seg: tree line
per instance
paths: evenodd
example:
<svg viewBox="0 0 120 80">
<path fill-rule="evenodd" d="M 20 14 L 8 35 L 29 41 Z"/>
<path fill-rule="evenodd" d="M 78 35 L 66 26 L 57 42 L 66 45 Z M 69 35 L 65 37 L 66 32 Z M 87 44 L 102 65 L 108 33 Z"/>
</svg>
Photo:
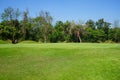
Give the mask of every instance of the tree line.
<svg viewBox="0 0 120 80">
<path fill-rule="evenodd" d="M 96 22 L 92 20 L 91 19 L 85 22 L 85 24 L 76 23 L 73 21 L 65 21 L 67 22 L 58 21 L 54 24 L 56 25 L 52 25 L 52 21 L 53 19 L 49 12 L 40 11 L 39 15 L 33 18 L 29 17 L 29 12 L 30 11 L 26 10 L 22 12 L 21 13 L 19 9 L 13 9 L 15 8 L 7 7 L 9 8 L 5 8 L 3 12 L 0 14 L 1 18 L 0 27 L 0 39 L 3 40 L 11 40 L 11 41 L 13 44 L 16 43 L 26 40 L 31 40 L 39 42 L 49 42 L 53 43 L 60 42 L 97 42 L 104 42 L 108 41 L 115 42 L 120 42 L 120 27 L 117 23 L 117 21 L 113 27 L 111 27 L 111 23 L 110 23 L 106 21 L 102 18 L 103 19 L 99 19 Z"/>
</svg>

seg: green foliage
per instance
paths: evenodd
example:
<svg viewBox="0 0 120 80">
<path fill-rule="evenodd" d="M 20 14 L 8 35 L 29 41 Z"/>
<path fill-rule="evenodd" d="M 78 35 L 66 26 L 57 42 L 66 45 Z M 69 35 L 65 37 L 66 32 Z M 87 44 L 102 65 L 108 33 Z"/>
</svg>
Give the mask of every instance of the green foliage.
<svg viewBox="0 0 120 80">
<path fill-rule="evenodd" d="M 20 29 L 20 25 L 18 19 L 17 19 L 19 15 L 19 10 L 18 9 L 14 10 L 13 8 L 10 7 L 6 8 L 2 14 L 1 15 L 1 16 L 3 20 L 1 23 L 2 26 L 0 26 L 0 30 L 1 34 L 2 37 L 0 38 L 4 40 L 5 38 L 5 40 L 9 39 L 13 42 L 11 43 L 17 43 L 20 36 L 20 31 L 21 33 Z"/>
<path fill-rule="evenodd" d="M 102 18 L 103 19 L 99 19 L 96 23 L 97 29 L 103 29 L 104 25 L 104 19 Z"/>
<path fill-rule="evenodd" d="M 95 22 L 93 20 L 89 20 L 86 22 L 86 26 L 90 28 L 95 29 Z"/>
<path fill-rule="evenodd" d="M 52 33 L 52 28 L 51 21 L 52 23 L 52 18 L 49 13 L 50 12 L 45 12 L 41 11 L 40 14 L 40 15 L 33 19 L 33 23 L 32 28 L 33 26 L 32 30 L 34 35 L 33 36 L 34 38 L 32 39 L 38 41 L 41 40 L 44 42 L 49 42 L 49 37 L 50 35 L 48 34 Z"/>
<path fill-rule="evenodd" d="M 106 43 L 115 43 L 111 40 L 107 40 L 107 41 L 104 42 Z"/>
<path fill-rule="evenodd" d="M 115 22 L 115 26 L 111 27 L 111 23 L 107 22 L 102 18 L 103 19 L 98 19 L 98 21 L 88 20 L 85 24 L 75 23 L 73 20 L 72 22 L 68 21 L 64 22 L 60 21 L 57 21 L 55 25 L 53 27 L 52 22 L 53 18 L 52 17 L 48 12 L 41 11 L 39 15 L 40 16 L 33 17 L 35 18 L 30 18 L 29 15 L 29 11 L 27 10 L 23 12 L 22 20 L 20 22 L 19 18 L 20 14 L 19 9 L 14 9 L 10 7 L 9 7 L 4 10 L 4 11 L 1 15 L 2 20 L 0 23 L 0 39 L 5 40 L 11 40 L 13 44 L 14 43 L 15 43 L 26 40 L 31 40 L 39 42 L 49 42 L 53 43 L 60 42 L 95 42 L 93 43 L 99 42 L 103 42 L 111 40 L 111 41 L 116 42 L 120 42 L 120 28 L 118 24 L 116 23 Z"/>
<path fill-rule="evenodd" d="M 115 27 L 117 28 L 111 29 L 109 31 L 109 35 L 108 35 L 110 40 L 114 41 L 115 42 L 120 42 L 120 28 Z"/>
<path fill-rule="evenodd" d="M 13 7 L 8 7 L 6 8 L 5 8 L 3 13 L 1 15 L 2 20 L 8 21 L 15 20 L 19 17 L 20 13 L 18 8 L 16 9 L 11 8 Z"/>
</svg>

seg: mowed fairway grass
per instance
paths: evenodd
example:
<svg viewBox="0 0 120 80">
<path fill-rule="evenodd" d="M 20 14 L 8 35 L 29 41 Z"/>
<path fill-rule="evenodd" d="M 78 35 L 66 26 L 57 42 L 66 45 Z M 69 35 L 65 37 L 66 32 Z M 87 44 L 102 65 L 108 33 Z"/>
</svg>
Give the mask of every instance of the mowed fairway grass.
<svg viewBox="0 0 120 80">
<path fill-rule="evenodd" d="M 0 44 L 0 80 L 120 80 L 120 44 L 109 44 L 99 43 L 101 44 L 93 43 L 47 43 L 45 44 Z"/>
</svg>

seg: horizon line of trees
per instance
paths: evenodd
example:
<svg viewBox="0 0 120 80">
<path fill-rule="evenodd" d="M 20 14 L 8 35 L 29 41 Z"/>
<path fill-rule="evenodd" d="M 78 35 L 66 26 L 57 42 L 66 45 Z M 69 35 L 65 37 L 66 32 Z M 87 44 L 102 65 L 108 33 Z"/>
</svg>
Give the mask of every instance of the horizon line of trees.
<svg viewBox="0 0 120 80">
<path fill-rule="evenodd" d="M 31 40 L 39 42 L 49 42 L 53 43 L 60 42 L 97 42 L 106 42 L 104 41 L 118 42 L 116 43 L 120 42 L 120 27 L 117 21 L 115 22 L 114 27 L 111 27 L 111 23 L 107 22 L 102 18 L 103 19 L 99 19 L 96 22 L 92 20 L 91 19 L 87 21 L 84 25 L 79 23 L 75 23 L 74 21 L 65 21 L 67 22 L 58 21 L 54 24 L 56 25 L 52 25 L 52 21 L 53 19 L 51 15 L 47 12 L 41 11 L 38 16 L 37 16 L 33 18 L 29 17 L 29 11 L 27 10 L 23 11 L 25 12 L 20 12 L 20 10 L 18 9 L 14 9 L 10 7 L 6 8 L 5 8 L 1 15 L 0 16 L 1 16 L 0 29 L 0 39 L 3 40 L 12 40 L 10 41 L 14 44 L 17 43 L 21 41 L 27 40 Z M 21 19 L 20 21 L 20 17 L 21 15 Z"/>
</svg>

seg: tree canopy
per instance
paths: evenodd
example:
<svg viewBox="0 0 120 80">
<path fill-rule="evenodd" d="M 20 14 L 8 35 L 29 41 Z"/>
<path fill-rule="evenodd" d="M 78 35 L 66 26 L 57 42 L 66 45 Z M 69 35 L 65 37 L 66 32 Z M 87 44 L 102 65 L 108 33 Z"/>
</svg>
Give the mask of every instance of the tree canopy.
<svg viewBox="0 0 120 80">
<path fill-rule="evenodd" d="M 117 23 L 117 20 L 113 27 L 111 27 L 111 23 L 104 20 L 104 18 L 97 20 L 99 21 L 94 21 L 90 19 L 84 24 L 76 23 L 73 21 L 65 21 L 67 22 L 57 21 L 53 26 L 52 23 L 53 17 L 51 16 L 49 12 L 40 11 L 39 15 L 33 18 L 29 17 L 29 10 L 26 10 L 22 12 L 21 13 L 19 9 L 13 9 L 15 8 L 7 7 L 9 8 L 5 8 L 1 15 L 0 30 L 0 39 L 3 40 L 11 40 L 12 43 L 17 43 L 24 40 L 31 40 L 39 42 L 50 42 L 54 43 L 59 42 L 96 42 L 104 42 L 109 41 L 116 42 L 120 42 L 120 27 Z M 19 18 L 20 16 L 21 18 L 21 19 Z"/>
</svg>

